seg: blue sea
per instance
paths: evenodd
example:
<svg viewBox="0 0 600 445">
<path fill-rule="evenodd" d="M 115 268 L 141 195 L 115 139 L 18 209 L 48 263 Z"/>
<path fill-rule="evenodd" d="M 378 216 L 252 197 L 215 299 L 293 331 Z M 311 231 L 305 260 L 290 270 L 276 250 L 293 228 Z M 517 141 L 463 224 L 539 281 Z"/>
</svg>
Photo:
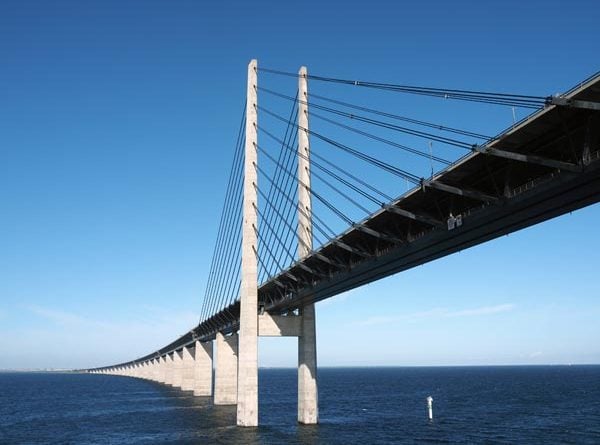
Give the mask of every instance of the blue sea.
<svg viewBox="0 0 600 445">
<path fill-rule="evenodd" d="M 319 368 L 320 424 L 316 426 L 301 426 L 296 423 L 296 371 L 292 369 L 261 369 L 259 373 L 260 397 L 260 428 L 241 429 L 235 426 L 235 407 L 213 406 L 209 398 L 201 398 L 158 383 L 126 377 L 63 373 L 0 373 L 0 444 L 333 444 L 386 444 L 437 443 L 600 444 L 600 366 L 524 366 L 520 367 L 467 367 Z M 434 420 L 427 419 L 426 398 L 433 396 Z"/>
</svg>

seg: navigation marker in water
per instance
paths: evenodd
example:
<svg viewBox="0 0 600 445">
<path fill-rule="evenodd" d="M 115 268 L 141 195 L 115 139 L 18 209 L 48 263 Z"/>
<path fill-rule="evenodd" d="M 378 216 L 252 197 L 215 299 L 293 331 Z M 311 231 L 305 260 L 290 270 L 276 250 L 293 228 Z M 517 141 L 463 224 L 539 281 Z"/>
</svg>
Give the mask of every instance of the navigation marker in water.
<svg viewBox="0 0 600 445">
<path fill-rule="evenodd" d="M 427 400 L 428 412 L 428 417 L 430 421 L 433 419 L 433 410 L 432 406 L 433 398 L 430 396 L 428 396 L 426 400 Z"/>
</svg>

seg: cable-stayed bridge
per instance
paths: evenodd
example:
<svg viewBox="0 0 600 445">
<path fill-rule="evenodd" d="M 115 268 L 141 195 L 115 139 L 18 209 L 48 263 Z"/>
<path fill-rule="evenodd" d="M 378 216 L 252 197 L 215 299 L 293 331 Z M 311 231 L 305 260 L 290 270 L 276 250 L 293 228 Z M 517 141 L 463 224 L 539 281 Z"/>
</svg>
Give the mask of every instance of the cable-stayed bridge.
<svg viewBox="0 0 600 445">
<path fill-rule="evenodd" d="M 238 426 L 258 425 L 257 336 L 298 336 L 298 421 L 306 424 L 318 423 L 317 369 L 314 303 L 351 289 L 600 201 L 600 74 L 593 75 L 562 95 L 542 96 L 437 88 L 343 79 L 311 75 L 303 67 L 298 74 L 259 68 L 255 60 L 248 67 L 247 99 L 242 114 L 226 195 L 198 325 L 165 347 L 132 361 L 87 371 L 147 378 L 189 390 L 200 396 L 214 396 L 214 404 L 237 404 Z M 510 127 L 493 137 L 486 133 L 510 113 Z M 286 81 L 294 81 L 293 93 L 285 89 Z M 407 104 L 398 106 L 398 98 L 409 98 Z M 530 113 L 518 121 L 516 113 Z M 213 352 L 216 359 L 213 383 Z"/>
</svg>

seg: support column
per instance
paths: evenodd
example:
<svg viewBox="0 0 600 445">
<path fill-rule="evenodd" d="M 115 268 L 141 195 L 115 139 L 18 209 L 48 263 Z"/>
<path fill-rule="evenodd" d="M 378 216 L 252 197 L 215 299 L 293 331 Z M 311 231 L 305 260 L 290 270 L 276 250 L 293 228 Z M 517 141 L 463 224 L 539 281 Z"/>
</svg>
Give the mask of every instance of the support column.
<svg viewBox="0 0 600 445">
<path fill-rule="evenodd" d="M 258 420 L 258 309 L 257 256 L 257 232 L 258 228 L 257 213 L 257 99 L 257 60 L 252 60 L 248 66 L 245 157 L 244 176 L 243 220 L 241 274 L 238 386 L 237 393 L 237 426 L 258 426 Z"/>
<path fill-rule="evenodd" d="M 192 356 L 192 352 L 189 347 L 184 346 L 182 352 L 182 382 L 181 389 L 185 391 L 192 391 L 194 387 L 194 357 Z"/>
<path fill-rule="evenodd" d="M 155 357 L 152 361 L 153 365 L 152 366 L 152 380 L 157 381 L 155 382 L 160 382 L 160 357 Z"/>
<path fill-rule="evenodd" d="M 165 384 L 173 386 L 173 353 L 167 353 L 165 356 Z"/>
<path fill-rule="evenodd" d="M 175 387 L 181 388 L 182 384 L 182 377 L 183 377 L 182 373 L 183 369 L 182 356 L 182 351 L 173 351 L 173 370 L 172 385 Z"/>
<path fill-rule="evenodd" d="M 234 334 L 225 338 L 221 333 L 217 333 L 215 341 L 216 345 L 216 360 L 215 378 L 214 405 L 231 405 L 236 404 L 238 395 L 238 335 Z"/>
<path fill-rule="evenodd" d="M 213 357 L 213 341 L 205 342 L 196 341 L 195 345 L 194 360 L 194 383 L 193 390 L 195 396 L 211 396 L 212 394 Z"/>
<path fill-rule="evenodd" d="M 166 356 L 160 356 L 158 359 L 158 381 L 164 384 L 166 383 Z"/>
<path fill-rule="evenodd" d="M 312 217 L 310 163 L 310 153 L 308 109 L 307 68 L 302 66 L 299 73 L 298 152 L 298 203 L 299 207 L 298 218 L 298 237 L 299 243 L 298 250 L 300 260 L 308 255 L 312 249 Z M 305 424 L 318 424 L 318 407 L 316 343 L 315 310 L 314 304 L 304 306 L 301 310 L 301 331 L 298 340 L 298 422 Z"/>
</svg>

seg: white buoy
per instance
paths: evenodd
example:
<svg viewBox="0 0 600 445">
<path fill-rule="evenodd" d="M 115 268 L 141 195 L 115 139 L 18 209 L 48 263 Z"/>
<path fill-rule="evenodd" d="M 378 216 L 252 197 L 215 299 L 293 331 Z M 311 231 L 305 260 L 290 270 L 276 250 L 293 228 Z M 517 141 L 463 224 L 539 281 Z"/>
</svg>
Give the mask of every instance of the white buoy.
<svg viewBox="0 0 600 445">
<path fill-rule="evenodd" d="M 432 406 L 433 398 L 430 396 L 428 396 L 426 400 L 427 400 L 428 413 L 428 417 L 430 421 L 433 419 L 433 410 Z"/>
</svg>

